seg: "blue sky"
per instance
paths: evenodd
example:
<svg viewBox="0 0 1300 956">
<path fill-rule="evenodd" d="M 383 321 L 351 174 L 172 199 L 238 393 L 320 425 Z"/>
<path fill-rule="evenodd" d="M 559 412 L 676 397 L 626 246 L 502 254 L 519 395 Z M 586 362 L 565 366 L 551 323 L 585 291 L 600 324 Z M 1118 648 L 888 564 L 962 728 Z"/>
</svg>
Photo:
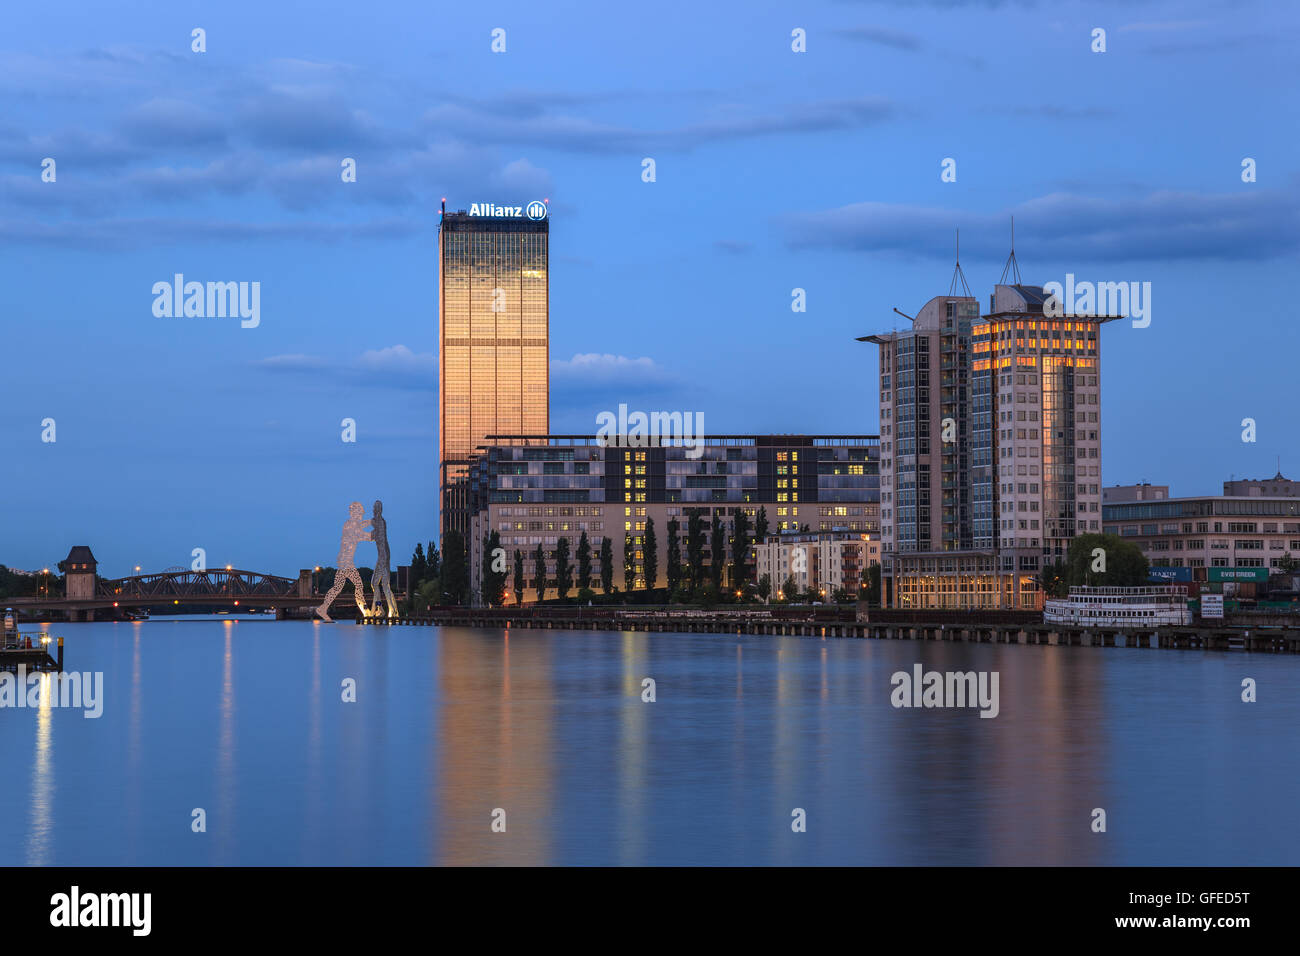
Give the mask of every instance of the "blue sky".
<svg viewBox="0 0 1300 956">
<path fill-rule="evenodd" d="M 906 2 L 574 4 L 176 2 L 15 4 L 0 38 L 0 280 L 5 318 L 0 355 L 0 432 L 4 438 L 0 562 L 25 569 L 59 561 L 73 543 L 91 544 L 108 575 L 189 564 L 192 548 L 205 547 L 210 563 L 283 573 L 333 560 L 348 501 L 384 499 L 396 561 L 436 532 L 437 367 L 436 223 L 438 202 L 551 200 L 552 430 L 592 432 L 601 409 L 699 410 L 709 432 L 877 432 L 876 349 L 852 342 L 948 290 L 957 227 L 966 277 L 983 302 L 1001 273 L 1012 214 L 1024 280 L 1151 281 L 1152 325 L 1108 324 L 1102 336 L 1104 482 L 1151 480 L 1183 494 L 1216 492 L 1228 476 L 1298 475 L 1293 290 L 1300 233 L 1295 125 L 1300 18 L 1291 4 L 1220 2 Z M 261 325 L 244 330 L 236 319 L 155 318 L 151 286 L 179 272 L 195 280 L 261 282 Z M 357 159 L 358 182 L 340 182 L 341 158 Z M 341 419 L 357 420 L 358 442 L 340 442 Z M 793 288 L 807 290 L 807 313 L 790 312 Z M 206 29 L 207 53 L 191 52 L 192 28 Z M 1258 182 L 1241 182 L 1242 158 L 1257 161 Z M 41 182 L 42 158 L 57 160 L 57 182 Z M 940 162 L 957 160 L 957 182 L 940 182 Z M 807 53 L 791 52 L 792 29 L 807 31 Z M 1240 441 L 1244 417 L 1257 420 L 1257 442 Z M 656 159 L 657 182 L 642 182 L 642 158 Z M 1095 27 L 1107 30 L 1105 54 L 1090 51 Z M 506 53 L 490 51 L 495 27 L 506 29 Z M 56 420 L 57 442 L 40 441 L 44 418 Z"/>
</svg>

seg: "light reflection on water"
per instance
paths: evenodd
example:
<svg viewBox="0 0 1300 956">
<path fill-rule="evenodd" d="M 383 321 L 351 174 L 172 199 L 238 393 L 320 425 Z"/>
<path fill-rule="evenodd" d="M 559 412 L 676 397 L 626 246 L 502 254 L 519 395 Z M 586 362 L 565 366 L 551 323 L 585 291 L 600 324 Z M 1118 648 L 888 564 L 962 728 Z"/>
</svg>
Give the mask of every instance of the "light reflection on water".
<svg viewBox="0 0 1300 956">
<path fill-rule="evenodd" d="M 1284 808 L 1300 797 L 1300 759 L 1292 743 L 1300 712 L 1300 659 L 1273 655 L 711 635 L 368 627 L 229 619 L 59 625 L 69 669 L 104 672 L 104 714 L 96 720 L 56 707 L 0 710 L 0 750 L 10 783 L 0 790 L 0 863 L 55 864 L 1206 864 L 1300 864 L 1300 825 L 1293 814 L 1257 813 L 1260 799 Z M 896 710 L 889 705 L 890 675 L 917 662 L 936 670 L 998 670 L 1001 714 L 991 721 L 970 710 Z M 1240 702 L 1241 679 L 1250 676 L 1260 684 L 1260 704 Z M 1091 810 L 1107 810 L 1108 833 L 1091 833 Z M 207 833 L 191 832 L 191 810 L 207 811 Z M 807 811 L 807 833 L 790 832 L 795 807 Z M 343 681 L 356 680 L 356 703 L 343 702 Z M 655 679 L 655 702 L 641 701 L 646 677 Z M 490 829 L 497 809 L 505 811 L 506 833 Z"/>
</svg>

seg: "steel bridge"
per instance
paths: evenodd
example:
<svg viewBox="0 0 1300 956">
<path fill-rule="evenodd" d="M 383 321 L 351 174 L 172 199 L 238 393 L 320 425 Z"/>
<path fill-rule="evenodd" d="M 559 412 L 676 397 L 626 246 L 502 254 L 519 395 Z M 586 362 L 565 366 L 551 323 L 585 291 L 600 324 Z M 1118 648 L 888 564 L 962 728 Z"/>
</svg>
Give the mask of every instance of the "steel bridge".
<svg viewBox="0 0 1300 956">
<path fill-rule="evenodd" d="M 312 570 L 301 570 L 297 579 L 232 568 L 198 570 L 172 567 L 166 571 L 95 581 L 93 597 L 44 596 L 9 599 L 8 605 L 30 612 L 48 611 L 66 613 L 69 620 L 92 620 L 95 610 L 157 608 L 176 605 L 275 609 L 277 617 L 284 617 L 287 610 L 315 607 L 323 599 L 316 593 Z"/>
</svg>

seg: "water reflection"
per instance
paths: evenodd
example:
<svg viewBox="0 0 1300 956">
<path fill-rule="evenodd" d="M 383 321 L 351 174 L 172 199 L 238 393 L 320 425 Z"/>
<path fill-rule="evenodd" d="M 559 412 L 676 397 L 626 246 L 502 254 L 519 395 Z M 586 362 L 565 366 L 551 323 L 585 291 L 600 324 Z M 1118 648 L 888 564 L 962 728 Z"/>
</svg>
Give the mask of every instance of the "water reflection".
<svg viewBox="0 0 1300 956">
<path fill-rule="evenodd" d="M 713 635 L 364 627 L 290 622 L 207 622 L 68 625 L 66 652 L 72 668 L 104 674 L 102 720 L 57 707 L 0 710 L 0 756 L 13 784 L 0 790 L 0 864 L 157 864 L 1001 864 L 1300 864 L 1300 821 L 1256 812 L 1260 793 L 1281 807 L 1300 799 L 1300 756 L 1289 744 L 1300 716 L 1300 658 L 1236 654 Z M 890 706 L 891 674 L 919 663 L 933 671 L 998 671 L 1000 714 L 983 720 L 976 709 L 897 709 Z M 1265 674 L 1271 690 L 1267 708 L 1235 704 L 1244 668 Z M 196 805 L 210 808 L 208 834 L 191 838 L 175 818 Z M 1110 834 L 1090 831 L 1092 808 L 1107 809 Z M 356 704 L 340 700 L 345 676 L 359 683 Z M 790 830 L 795 807 L 807 812 L 807 832 Z M 654 703 L 640 699 L 646 677 L 656 681 Z M 496 808 L 506 811 L 506 832 L 491 831 Z"/>
<path fill-rule="evenodd" d="M 447 629 L 438 643 L 440 712 L 438 862 L 451 865 L 486 864 L 536 865 L 550 861 L 553 772 L 551 642 L 534 632 L 516 640 L 506 633 Z M 496 810 L 505 810 L 506 832 L 492 832 L 491 825 Z"/>
<path fill-rule="evenodd" d="M 37 715 L 28 827 L 26 846 L 26 860 L 29 865 L 46 865 L 52 862 L 51 853 L 52 848 L 55 786 L 53 759 L 52 674 L 42 672 L 37 679 L 41 694 Z M 26 693 L 26 688 L 20 685 L 18 693 Z"/>
</svg>

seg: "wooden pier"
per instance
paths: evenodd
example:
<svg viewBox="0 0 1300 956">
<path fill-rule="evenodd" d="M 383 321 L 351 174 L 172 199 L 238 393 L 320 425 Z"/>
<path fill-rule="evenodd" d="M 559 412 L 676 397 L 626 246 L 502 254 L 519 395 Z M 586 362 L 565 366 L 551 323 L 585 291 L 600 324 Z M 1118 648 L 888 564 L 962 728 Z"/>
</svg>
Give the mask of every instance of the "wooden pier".
<svg viewBox="0 0 1300 956">
<path fill-rule="evenodd" d="M 0 650 L 0 671 L 17 671 L 20 665 L 25 667 L 28 672 L 48 671 L 63 672 L 63 637 L 57 637 L 57 658 L 49 653 L 47 644 L 26 639 L 21 646 L 14 648 L 6 647 Z"/>
<path fill-rule="evenodd" d="M 773 618 L 754 613 L 699 612 L 649 613 L 634 610 L 574 609 L 578 613 L 560 614 L 549 608 L 540 613 L 523 610 L 466 608 L 392 618 L 356 618 L 357 623 L 393 626 L 452 626 L 476 628 L 631 631 L 935 641 L 1062 646 L 1234 650 L 1275 653 L 1300 653 L 1300 620 L 1293 625 L 1255 626 L 1201 624 L 1186 626 L 1085 628 L 1043 623 L 958 623 L 954 621 L 874 621 Z"/>
</svg>

